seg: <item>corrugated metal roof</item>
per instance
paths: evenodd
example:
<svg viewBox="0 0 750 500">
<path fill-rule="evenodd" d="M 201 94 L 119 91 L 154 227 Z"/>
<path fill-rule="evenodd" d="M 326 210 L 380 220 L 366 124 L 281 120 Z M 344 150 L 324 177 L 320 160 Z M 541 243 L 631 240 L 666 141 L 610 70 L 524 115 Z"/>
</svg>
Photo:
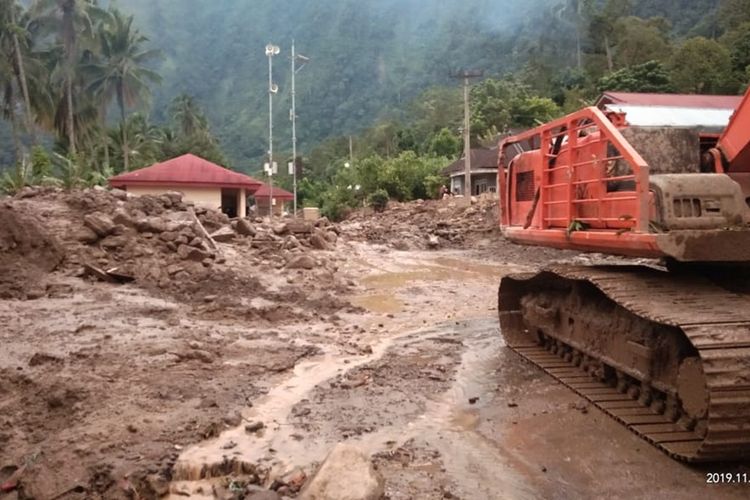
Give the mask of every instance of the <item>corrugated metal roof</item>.
<svg viewBox="0 0 750 500">
<path fill-rule="evenodd" d="M 720 132 L 726 127 L 735 108 L 726 109 L 686 107 L 624 105 L 610 104 L 605 106 L 606 110 L 624 113 L 626 120 L 630 126 L 653 127 L 670 127 L 695 128 Z"/>
<path fill-rule="evenodd" d="M 470 152 L 471 157 L 471 167 L 472 171 L 479 169 L 493 168 L 497 169 L 498 159 L 498 151 L 496 147 L 494 148 L 472 148 Z M 449 175 L 458 172 L 464 171 L 465 167 L 465 155 L 461 155 L 463 156 L 446 167 L 442 171 L 444 175 Z"/>
<path fill-rule="evenodd" d="M 284 201 L 289 201 L 294 199 L 294 195 L 287 191 L 276 186 L 273 186 L 273 198 Z M 261 183 L 260 187 L 252 194 L 256 198 L 268 198 L 270 194 L 270 189 L 269 185 L 265 183 Z"/>
<path fill-rule="evenodd" d="M 110 185 L 114 187 L 130 185 L 181 185 L 210 186 L 232 188 L 245 188 L 252 192 L 258 189 L 262 183 L 249 176 L 227 169 L 192 154 L 187 154 L 176 158 L 144 168 L 115 176 L 109 179 Z"/>
<path fill-rule="evenodd" d="M 660 106 L 684 108 L 719 109 L 736 109 L 740 103 L 743 96 L 711 95 L 672 94 L 638 93 L 616 92 L 605 92 L 597 102 L 597 106 L 602 107 L 609 104 L 613 104 L 635 106 Z"/>
</svg>

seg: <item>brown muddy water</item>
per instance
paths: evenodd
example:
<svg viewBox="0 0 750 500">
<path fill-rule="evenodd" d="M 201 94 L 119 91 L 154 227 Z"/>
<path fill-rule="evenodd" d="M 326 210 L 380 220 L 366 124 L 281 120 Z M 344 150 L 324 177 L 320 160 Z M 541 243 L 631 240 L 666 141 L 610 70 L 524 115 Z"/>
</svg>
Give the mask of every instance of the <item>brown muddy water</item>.
<svg viewBox="0 0 750 500">
<path fill-rule="evenodd" d="M 280 474 L 298 467 L 308 469 L 322 460 L 334 443 L 344 440 L 355 443 L 371 454 L 389 456 L 404 448 L 430 451 L 429 460 L 416 460 L 394 468 L 381 464 L 390 498 L 439 498 L 447 492 L 457 498 L 627 498 L 664 498 L 654 485 L 670 498 L 747 498 L 747 487 L 705 485 L 705 470 L 678 464 L 639 439 L 594 408 L 582 413 L 580 398 L 504 348 L 494 317 L 401 333 L 376 345 L 371 355 L 356 358 L 325 355 L 299 364 L 290 378 L 270 392 L 262 403 L 244 413 L 246 421 L 262 420 L 267 426 L 261 433 L 247 434 L 242 426 L 183 452 L 176 466 L 175 486 L 183 493 L 204 483 L 200 473 L 223 461 L 265 464 Z M 363 372 L 367 374 L 362 385 L 340 383 L 348 380 L 361 381 Z M 419 475 L 427 475 L 428 483 L 420 484 Z M 364 430 L 351 432 L 360 423 Z M 721 470 L 738 466 L 723 465 Z"/>
</svg>

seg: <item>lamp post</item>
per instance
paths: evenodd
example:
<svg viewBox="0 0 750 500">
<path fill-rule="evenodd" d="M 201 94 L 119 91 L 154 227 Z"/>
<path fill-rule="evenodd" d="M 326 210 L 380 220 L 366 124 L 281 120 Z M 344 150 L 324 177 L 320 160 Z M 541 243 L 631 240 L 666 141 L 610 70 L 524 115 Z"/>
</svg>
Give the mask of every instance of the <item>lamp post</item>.
<svg viewBox="0 0 750 500">
<path fill-rule="evenodd" d="M 291 56 L 292 66 L 292 88 L 291 92 L 292 102 L 292 108 L 290 112 L 290 118 L 292 122 L 292 155 L 293 193 L 294 199 L 293 207 L 295 219 L 297 215 L 297 157 L 296 114 L 296 73 L 300 71 L 310 59 L 296 53 L 294 40 L 292 40 Z M 298 59 L 302 62 L 301 66 L 297 67 L 296 64 Z"/>
<path fill-rule="evenodd" d="M 269 148 L 268 153 L 269 161 L 266 169 L 269 179 L 269 221 L 273 216 L 273 176 L 274 172 L 273 149 L 273 95 L 278 92 L 278 86 L 273 83 L 272 68 L 272 61 L 274 56 L 280 54 L 280 48 L 272 44 L 268 44 L 265 48 L 265 53 L 268 58 L 269 70 L 268 93 L 269 91 Z"/>
</svg>

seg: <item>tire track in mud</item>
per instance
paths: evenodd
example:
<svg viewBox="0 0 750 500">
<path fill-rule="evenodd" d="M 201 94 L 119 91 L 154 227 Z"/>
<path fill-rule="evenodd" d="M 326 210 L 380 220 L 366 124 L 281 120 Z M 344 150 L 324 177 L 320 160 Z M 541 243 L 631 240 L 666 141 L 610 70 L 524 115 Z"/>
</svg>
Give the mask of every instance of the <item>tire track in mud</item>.
<svg viewBox="0 0 750 500">
<path fill-rule="evenodd" d="M 494 318 L 442 325 L 397 335 L 374 346 L 372 355 L 340 358 L 330 351 L 321 358 L 300 363 L 289 380 L 271 390 L 263 402 L 245 415 L 248 420 L 262 419 L 267 427 L 258 434 L 247 434 L 243 426 L 226 432 L 217 439 L 188 449 L 179 459 L 175 469 L 175 477 L 183 491 L 187 482 L 201 479 L 201 471 L 211 470 L 211 464 L 233 459 L 239 464 L 260 464 L 280 474 L 297 467 L 308 468 L 319 462 L 336 442 L 349 440 L 375 456 L 385 473 L 391 499 L 418 493 L 421 498 L 441 498 L 448 491 L 463 498 L 489 498 L 499 490 L 518 498 L 533 498 L 537 496 L 524 477 L 513 471 L 502 449 L 473 431 L 479 419 L 478 405 L 492 402 L 497 384 L 495 376 L 503 345 Z M 428 459 L 407 464 L 407 479 L 400 481 L 391 473 L 389 459 L 408 446 L 419 448 L 415 454 Z M 428 474 L 429 478 L 420 489 L 414 491 L 415 475 Z M 234 443 L 229 453 L 226 449 L 227 443 Z M 404 468 L 403 461 L 395 466 Z"/>
</svg>

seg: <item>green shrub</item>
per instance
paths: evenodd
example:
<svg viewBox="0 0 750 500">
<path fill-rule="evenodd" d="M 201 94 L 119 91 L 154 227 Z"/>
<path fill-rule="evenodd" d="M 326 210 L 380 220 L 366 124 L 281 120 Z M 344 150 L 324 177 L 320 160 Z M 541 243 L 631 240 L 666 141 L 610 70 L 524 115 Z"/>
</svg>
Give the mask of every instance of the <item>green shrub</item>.
<svg viewBox="0 0 750 500">
<path fill-rule="evenodd" d="M 382 212 L 386 209 L 389 199 L 388 193 L 383 189 L 379 189 L 369 195 L 368 200 L 369 203 L 373 208 L 376 212 Z"/>
</svg>

